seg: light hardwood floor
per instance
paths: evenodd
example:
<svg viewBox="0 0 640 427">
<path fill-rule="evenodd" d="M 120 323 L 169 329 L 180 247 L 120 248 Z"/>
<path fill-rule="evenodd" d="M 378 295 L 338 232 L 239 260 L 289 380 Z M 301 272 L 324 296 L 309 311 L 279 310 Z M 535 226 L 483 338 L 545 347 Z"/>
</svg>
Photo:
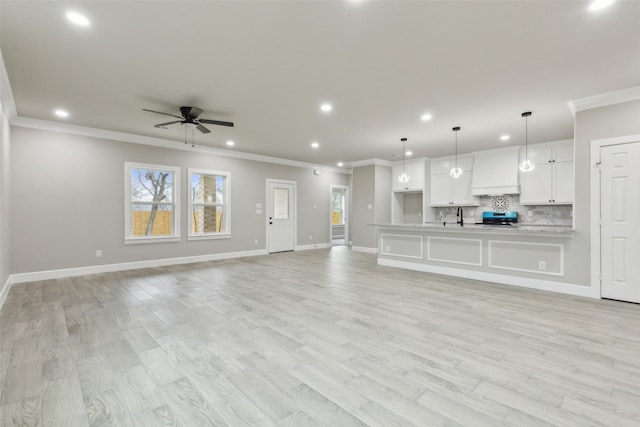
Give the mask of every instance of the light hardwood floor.
<svg viewBox="0 0 640 427">
<path fill-rule="evenodd" d="M 385 426 L 640 426 L 640 306 L 613 301 L 588 299 L 376 266 L 376 255 L 350 252 L 345 246 L 327 249 L 36 282 L 13 286 L 0 313 L 0 425 L 5 426 L 167 426 Z"/>
</svg>

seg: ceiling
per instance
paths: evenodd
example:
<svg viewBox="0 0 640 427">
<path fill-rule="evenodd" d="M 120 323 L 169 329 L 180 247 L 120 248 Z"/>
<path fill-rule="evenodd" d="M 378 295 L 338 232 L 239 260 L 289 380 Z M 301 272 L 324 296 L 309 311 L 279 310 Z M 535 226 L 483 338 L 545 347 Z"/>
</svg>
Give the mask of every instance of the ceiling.
<svg viewBox="0 0 640 427">
<path fill-rule="evenodd" d="M 195 144 L 332 166 L 373 158 L 392 160 L 401 153 L 400 137 L 408 137 L 407 147 L 417 156 L 435 157 L 453 154 L 453 126 L 461 126 L 458 151 L 465 152 L 524 143 L 524 121 L 520 114 L 530 109 L 529 143 L 573 138 L 573 117 L 566 102 L 640 84 L 640 1 L 619 1 L 599 13 L 588 11 L 588 1 L 300 1 L 81 1 L 0 1 L 1 47 L 19 116 L 168 139 L 183 143 L 186 134 L 179 124 L 172 131 L 152 127 L 171 118 L 146 112 L 142 108 L 177 114 L 179 105 L 200 106 L 203 118 L 236 122 L 234 128 L 208 125 L 212 132 L 205 135 L 195 132 Z M 87 15 L 92 24 L 84 29 L 70 24 L 64 14 L 71 10 Z M 64 121 L 52 115 L 55 108 L 66 108 L 71 115 Z M 322 102 L 330 102 L 334 108 L 329 114 L 319 111 Z M 426 123 L 419 119 L 424 112 L 434 117 Z M 505 133 L 512 136 L 508 143 L 498 140 Z M 226 140 L 236 141 L 233 148 L 225 147 Z M 310 142 L 318 141 L 320 148 L 310 148 Z"/>
</svg>

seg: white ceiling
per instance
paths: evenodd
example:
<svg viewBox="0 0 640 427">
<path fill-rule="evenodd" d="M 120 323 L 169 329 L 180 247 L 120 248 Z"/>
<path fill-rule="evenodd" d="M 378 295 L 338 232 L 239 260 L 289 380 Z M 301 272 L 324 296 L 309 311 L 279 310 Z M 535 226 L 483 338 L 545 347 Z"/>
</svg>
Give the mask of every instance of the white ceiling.
<svg viewBox="0 0 640 427">
<path fill-rule="evenodd" d="M 534 111 L 529 121 L 529 143 L 572 138 L 573 120 L 567 101 L 640 85 L 640 1 L 619 1 L 599 13 L 587 11 L 587 1 L 438 2 L 426 1 L 78 1 L 0 1 L 1 49 L 20 117 L 57 121 L 51 111 L 62 106 L 71 112 L 68 123 L 184 142 L 184 130 L 179 126 L 174 132 L 151 127 L 170 118 L 141 111 L 143 107 L 176 114 L 181 104 L 203 108 L 201 117 L 236 122 L 234 129 L 209 125 L 210 135 L 195 134 L 195 144 L 223 148 L 227 139 L 236 141 L 235 150 L 326 165 L 375 158 L 393 160 L 388 154 L 401 154 L 400 137 L 409 137 L 407 147 L 417 156 L 436 157 L 453 153 L 453 126 L 460 126 L 459 151 L 465 152 L 523 143 L 524 127 L 523 111 Z M 92 21 L 89 28 L 74 27 L 64 17 L 68 10 L 80 11 Z M 335 106 L 330 115 L 319 112 L 319 105 L 326 100 Z M 434 116 L 428 124 L 418 119 L 426 111 Z M 507 144 L 498 140 L 503 132 L 513 136 Z M 316 151 L 309 147 L 314 139 L 322 144 Z"/>
</svg>

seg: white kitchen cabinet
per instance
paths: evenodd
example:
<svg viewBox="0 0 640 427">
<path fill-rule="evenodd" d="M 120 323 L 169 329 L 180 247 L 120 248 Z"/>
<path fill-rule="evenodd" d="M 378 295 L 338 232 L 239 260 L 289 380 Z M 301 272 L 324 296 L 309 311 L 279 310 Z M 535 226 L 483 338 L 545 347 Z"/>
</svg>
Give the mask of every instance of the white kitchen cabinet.
<svg viewBox="0 0 640 427">
<path fill-rule="evenodd" d="M 404 169 L 409 178 L 409 182 L 402 183 L 398 179 L 403 172 L 403 167 L 402 162 L 395 163 L 392 168 L 392 187 L 394 192 L 401 192 L 412 191 L 410 192 L 421 191 L 424 189 L 425 175 L 424 173 L 425 169 L 425 160 L 423 159 L 413 159 L 405 162 Z"/>
<path fill-rule="evenodd" d="M 463 170 L 462 175 L 457 178 L 453 178 L 448 172 L 454 165 L 454 157 L 432 159 L 431 164 L 430 197 L 430 206 L 434 207 L 451 206 L 479 206 L 479 199 L 471 194 L 471 187 L 473 160 L 472 156 L 458 156 L 458 167 Z"/>
<path fill-rule="evenodd" d="M 528 149 L 528 157 L 535 165 L 534 170 L 527 172 L 520 171 L 521 192 L 520 197 L 520 204 L 527 205 L 572 204 L 574 189 L 573 158 L 573 143 L 564 142 L 558 143 L 550 143 L 530 145 Z M 520 162 L 525 159 L 524 146 L 521 150 Z"/>
<path fill-rule="evenodd" d="M 474 159 L 472 177 L 472 194 L 479 196 L 511 194 L 519 194 L 519 177 L 518 172 L 519 146 L 511 146 L 502 148 L 475 152 L 473 153 Z"/>
</svg>

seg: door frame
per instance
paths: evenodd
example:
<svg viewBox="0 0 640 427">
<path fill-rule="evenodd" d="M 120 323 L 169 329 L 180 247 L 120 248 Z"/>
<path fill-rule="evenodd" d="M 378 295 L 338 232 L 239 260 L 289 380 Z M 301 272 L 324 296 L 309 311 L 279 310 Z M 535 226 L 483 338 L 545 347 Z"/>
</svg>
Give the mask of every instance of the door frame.
<svg viewBox="0 0 640 427">
<path fill-rule="evenodd" d="M 269 252 L 270 245 L 269 238 L 269 214 L 272 209 L 271 202 L 272 204 L 269 188 L 270 184 L 277 183 L 293 185 L 292 211 L 293 213 L 293 251 L 297 250 L 297 181 L 293 181 L 280 179 L 267 178 L 265 188 L 266 208 L 265 217 L 265 248 L 268 254 Z"/>
<path fill-rule="evenodd" d="M 344 206 L 345 214 L 345 219 L 344 234 L 345 246 L 348 246 L 349 242 L 349 227 L 350 223 L 349 218 L 350 213 L 349 194 L 349 186 L 332 184 L 330 186 L 329 211 L 329 244 L 331 248 L 333 245 L 333 230 L 332 226 L 331 205 L 332 197 L 334 189 L 340 189 L 344 190 L 345 200 L 345 208 Z"/>
<path fill-rule="evenodd" d="M 590 141 L 590 158 L 589 162 L 590 174 L 590 239 L 591 243 L 590 247 L 591 257 L 591 286 L 598 298 L 602 298 L 601 273 L 601 218 L 600 211 L 601 207 L 600 168 L 599 168 L 601 160 L 600 153 L 602 147 L 640 142 L 640 134 L 626 136 L 601 139 Z"/>
</svg>

